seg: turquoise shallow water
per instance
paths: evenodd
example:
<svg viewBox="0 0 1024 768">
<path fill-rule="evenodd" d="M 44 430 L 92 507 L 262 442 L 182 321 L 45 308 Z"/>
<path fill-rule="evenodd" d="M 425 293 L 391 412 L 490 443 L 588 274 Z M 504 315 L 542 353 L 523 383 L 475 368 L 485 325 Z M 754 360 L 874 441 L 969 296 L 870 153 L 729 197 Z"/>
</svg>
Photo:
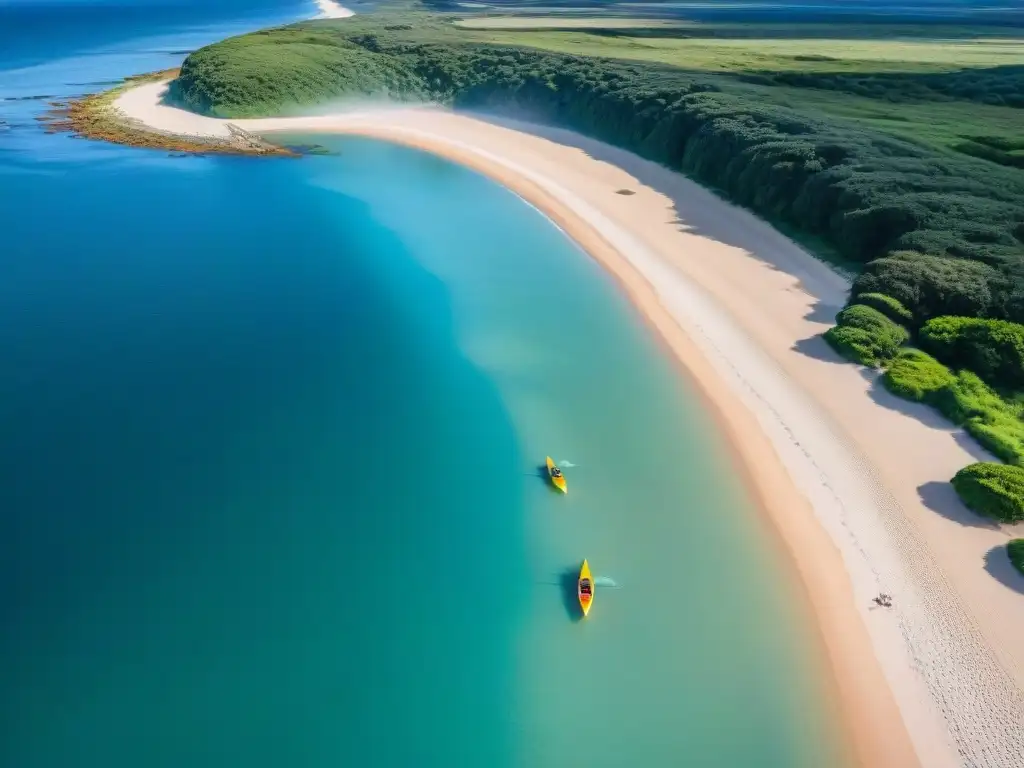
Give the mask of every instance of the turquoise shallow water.
<svg viewBox="0 0 1024 768">
<path fill-rule="evenodd" d="M 320 139 L 338 154 L 295 161 L 172 157 L 44 135 L 29 121 L 35 103 L 5 102 L 11 128 L 1 149 L 0 410 L 0 578 L 7 588 L 0 604 L 0 767 L 35 768 L 160 766 L 746 766 L 797 768 L 839 765 L 805 653 L 807 639 L 786 602 L 777 560 L 695 395 L 607 276 L 535 210 L 484 178 L 429 155 L 364 139 Z M 584 556 L 601 579 L 590 619 L 578 622 L 570 578 Z M 91 60 L 95 79 L 156 56 L 142 43 Z M 59 59 L 19 72 L 22 90 L 83 76 Z M 537 471 L 547 453 L 566 463 L 570 495 L 555 495 Z"/>
</svg>

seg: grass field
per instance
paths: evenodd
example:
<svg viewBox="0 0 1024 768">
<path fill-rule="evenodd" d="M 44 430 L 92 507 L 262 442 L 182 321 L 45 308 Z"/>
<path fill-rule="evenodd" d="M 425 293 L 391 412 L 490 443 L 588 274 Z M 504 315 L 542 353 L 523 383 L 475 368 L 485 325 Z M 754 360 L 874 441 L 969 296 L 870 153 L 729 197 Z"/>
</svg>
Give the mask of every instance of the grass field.
<svg viewBox="0 0 1024 768">
<path fill-rule="evenodd" d="M 528 16 L 479 16 L 456 20 L 455 25 L 463 28 L 476 29 L 515 30 L 519 29 L 540 30 L 606 29 L 682 29 L 695 27 L 697 24 L 680 21 L 623 17 L 573 16 L 560 15 Z"/>
<path fill-rule="evenodd" d="M 998 68 L 1020 67 L 1024 76 L 1024 34 L 1019 29 L 954 27 L 823 25 L 690 24 L 636 19 L 561 19 L 505 16 L 464 19 L 456 22 L 462 41 L 533 48 L 576 55 L 663 64 L 689 71 L 723 76 L 719 82 L 722 88 L 752 93 L 768 103 L 856 121 L 887 133 L 952 151 L 979 137 L 996 142 L 1024 160 L 1024 112 L 1020 109 L 945 96 L 939 91 L 920 92 L 920 98 L 892 95 L 893 86 L 918 88 L 914 76 L 956 74 L 987 76 Z M 829 87 L 797 86 L 775 77 L 779 75 L 842 77 L 845 81 Z M 777 78 L 774 82 L 755 82 L 756 78 Z"/>
<path fill-rule="evenodd" d="M 543 29 L 492 29 L 478 26 L 493 19 L 462 20 L 456 25 L 466 29 L 466 39 L 494 44 L 532 47 L 587 56 L 629 59 L 667 64 L 690 70 L 713 72 L 760 71 L 881 72 L 939 72 L 965 68 L 1024 65 L 1024 37 L 931 38 L 846 39 L 803 37 L 804 29 L 795 38 L 757 37 L 727 39 L 706 37 L 659 37 L 655 35 L 680 27 L 669 25 L 647 27 L 652 34 L 638 37 L 621 34 L 608 35 L 598 31 Z M 599 30 L 615 30 L 606 20 Z"/>
<path fill-rule="evenodd" d="M 813 109 L 827 115 L 846 118 L 899 137 L 946 149 L 955 149 L 969 138 L 984 137 L 1024 143 L 1024 113 L 1017 109 L 972 103 L 968 108 L 963 102 L 932 102 L 916 104 L 902 104 L 896 109 L 889 103 L 845 93 L 807 88 L 777 87 L 763 90 L 761 96 L 765 102 L 803 110 Z M 1020 149 L 1010 153 L 1020 155 Z"/>
</svg>

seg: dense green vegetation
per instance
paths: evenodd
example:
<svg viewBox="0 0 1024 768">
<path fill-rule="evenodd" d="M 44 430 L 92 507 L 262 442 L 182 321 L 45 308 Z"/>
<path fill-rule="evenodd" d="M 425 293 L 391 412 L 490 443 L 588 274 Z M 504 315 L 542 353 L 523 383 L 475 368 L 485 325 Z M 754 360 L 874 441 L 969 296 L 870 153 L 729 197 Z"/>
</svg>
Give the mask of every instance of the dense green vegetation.
<svg viewBox="0 0 1024 768">
<path fill-rule="evenodd" d="M 906 329 L 875 308 L 862 303 L 849 305 L 836 316 L 837 325 L 824 334 L 826 339 L 839 353 L 855 362 L 871 366 L 877 366 L 891 359 L 909 338 L 909 334 Z"/>
<path fill-rule="evenodd" d="M 958 494 L 967 506 L 979 514 L 1001 522 L 1014 523 L 1024 521 L 1024 471 L 1021 467 L 987 463 L 975 463 L 960 470 L 951 481 Z"/>
<path fill-rule="evenodd" d="M 914 251 L 897 251 L 868 263 L 852 285 L 851 301 L 856 301 L 863 293 L 882 293 L 898 300 L 914 315 L 918 323 L 943 315 L 974 317 L 1008 316 L 1017 319 L 1024 315 L 1024 285 L 1011 273 L 1016 271 L 1016 263 L 1007 266 L 1005 272 L 980 260 L 931 255 Z"/>
<path fill-rule="evenodd" d="M 401 59 L 373 52 L 365 47 L 319 32 L 293 27 L 237 37 L 192 53 L 184 62 L 180 76 L 172 83 L 171 97 L 197 111 L 220 117 L 251 117 L 279 112 L 288 105 L 310 105 L 342 97 L 371 96 L 421 100 L 428 97 L 423 82 Z"/>
<path fill-rule="evenodd" d="M 1024 466 L 1024 423 L 1021 419 L 1021 405 L 1002 398 L 970 370 L 962 370 L 955 373 L 931 356 L 917 349 L 906 348 L 899 351 L 889 364 L 882 379 L 884 386 L 895 394 L 906 399 L 931 405 L 955 424 L 961 426 L 991 453 L 1011 464 Z"/>
<path fill-rule="evenodd" d="M 893 321 L 909 328 L 914 327 L 914 316 L 900 301 L 890 296 L 879 293 L 863 293 L 858 295 L 856 303 L 869 306 L 880 312 Z"/>
<path fill-rule="evenodd" d="M 1014 539 L 1009 542 L 1007 546 L 1007 551 L 1011 562 L 1024 576 L 1024 539 Z"/>
<path fill-rule="evenodd" d="M 882 380 L 887 389 L 905 399 L 937 405 L 940 393 L 952 386 L 956 378 L 950 370 L 932 357 L 917 349 L 909 348 L 900 351 L 886 370 Z"/>
<path fill-rule="evenodd" d="M 875 367 L 881 364 L 884 358 L 882 349 L 870 332 L 861 328 L 836 325 L 825 332 L 824 338 L 834 350 L 847 359 L 860 364 Z"/>
<path fill-rule="evenodd" d="M 943 362 L 955 368 L 969 368 L 991 385 L 1012 391 L 1024 389 L 1024 325 L 1006 321 L 961 317 L 940 317 L 931 320 L 922 327 L 919 336 L 921 345 Z"/>
</svg>

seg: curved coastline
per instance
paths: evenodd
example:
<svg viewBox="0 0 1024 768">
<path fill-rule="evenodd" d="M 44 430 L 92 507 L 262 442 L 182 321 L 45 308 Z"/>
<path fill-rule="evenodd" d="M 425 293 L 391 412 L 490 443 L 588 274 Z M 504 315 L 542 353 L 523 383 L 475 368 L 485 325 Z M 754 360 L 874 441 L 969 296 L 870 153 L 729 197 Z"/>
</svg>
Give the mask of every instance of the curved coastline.
<svg viewBox="0 0 1024 768">
<path fill-rule="evenodd" d="M 126 78 L 120 85 L 112 89 L 64 102 L 51 102 L 51 109 L 35 119 L 45 124 L 45 130 L 50 133 L 67 132 L 86 138 L 152 149 L 162 149 L 174 153 L 278 156 L 297 157 L 299 153 L 264 140 L 240 129 L 228 130 L 221 136 L 191 136 L 171 131 L 163 131 L 125 118 L 111 105 L 124 94 L 144 84 L 160 84 L 175 78 L 180 70 L 176 68 Z"/>
<path fill-rule="evenodd" d="M 764 250 L 792 249 L 773 270 L 752 251 L 731 244 L 730 233 L 687 221 L 643 161 L 616 164 L 626 154 L 546 128 L 530 137 L 531 126 L 507 125 L 437 110 L 377 110 L 319 117 L 243 120 L 234 123 L 255 133 L 278 131 L 355 133 L 383 139 L 438 154 L 493 178 L 539 208 L 614 276 L 701 391 L 737 456 L 737 464 L 795 568 L 820 632 L 841 719 L 860 766 L 961 765 L 965 742 L 974 746 L 966 764 L 1009 766 L 1023 733 L 1014 731 L 1021 696 L 1013 675 L 1015 659 L 985 627 L 978 628 L 934 558 L 934 541 L 915 528 L 904 499 L 892 493 L 894 467 L 879 473 L 875 456 L 834 410 L 796 385 L 794 372 L 763 347 L 752 329 L 764 318 L 742 307 L 742 296 L 723 306 L 722 298 L 738 280 L 760 274 L 765 291 L 789 291 L 809 313 L 828 298 L 845 299 L 845 282 L 759 221 L 689 183 L 697 205 L 721 205 L 735 227 L 764 240 Z M 222 138 L 231 133 L 227 123 L 159 105 L 162 82 L 128 89 L 113 104 L 128 120 L 171 135 Z M 675 212 L 675 230 L 718 246 L 702 256 L 726 261 L 747 260 L 746 272 L 714 276 L 697 260 L 669 259 L 644 237 L 643 224 L 665 228 L 664 215 Z M 963 683 L 960 675 L 945 679 L 949 667 L 980 654 L 962 674 L 1006 699 L 993 708 L 964 691 L 959 701 L 947 696 Z M 896 610 L 870 614 L 865 606 L 879 590 L 896 595 Z M 543 171 L 563 160 L 571 160 L 555 180 Z M 529 147 L 517 152 L 502 151 L 512 139 Z M 626 188 L 635 194 L 612 198 L 608 194 Z M 901 415 L 888 413 L 894 425 Z"/>
</svg>

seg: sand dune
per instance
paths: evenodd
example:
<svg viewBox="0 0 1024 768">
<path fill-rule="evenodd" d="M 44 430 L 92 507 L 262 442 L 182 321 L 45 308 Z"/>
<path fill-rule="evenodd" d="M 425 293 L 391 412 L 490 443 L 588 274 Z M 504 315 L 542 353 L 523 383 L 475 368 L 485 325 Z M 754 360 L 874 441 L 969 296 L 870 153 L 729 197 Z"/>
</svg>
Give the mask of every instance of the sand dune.
<svg viewBox="0 0 1024 768">
<path fill-rule="evenodd" d="M 1024 759 L 1024 579 L 1002 564 L 1000 550 L 1012 532 L 980 520 L 962 507 L 947 482 L 955 471 L 985 455 L 968 437 L 925 408 L 896 399 L 880 388 L 874 375 L 840 361 L 819 337 L 845 300 L 848 282 L 751 214 L 731 206 L 684 177 L 635 156 L 569 132 L 434 109 L 360 110 L 323 116 L 232 121 L 247 132 L 264 133 L 283 130 L 359 133 L 419 147 L 472 167 L 500 181 L 545 212 L 616 276 L 706 395 L 706 403 L 730 436 L 741 465 L 798 572 L 831 665 L 837 699 L 862 766 L 982 766 L 1020 768 Z M 126 91 L 114 104 L 127 118 L 158 130 L 194 136 L 227 136 L 227 123 L 158 104 L 166 84 L 149 84 Z M 872 610 L 871 597 L 882 591 L 894 595 L 894 608 Z"/>
</svg>

